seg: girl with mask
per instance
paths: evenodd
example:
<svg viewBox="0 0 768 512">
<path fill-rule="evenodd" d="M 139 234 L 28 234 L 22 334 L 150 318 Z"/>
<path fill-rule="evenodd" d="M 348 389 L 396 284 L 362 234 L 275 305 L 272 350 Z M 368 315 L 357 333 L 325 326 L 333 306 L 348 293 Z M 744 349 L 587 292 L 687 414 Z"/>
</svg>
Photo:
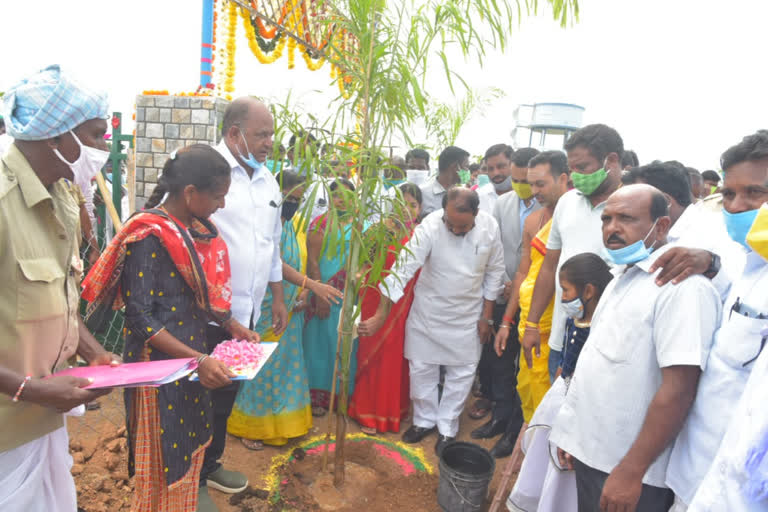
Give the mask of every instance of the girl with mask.
<svg viewBox="0 0 768 512">
<path fill-rule="evenodd" d="M 589 335 L 592 317 L 602 292 L 613 277 L 607 264 L 597 255 L 590 253 L 583 253 L 570 258 L 560 269 L 560 284 L 563 290 L 562 297 L 563 310 L 568 316 L 565 333 L 563 355 L 559 371 L 567 386 L 574 372 L 579 355 Z"/>
<path fill-rule="evenodd" d="M 195 358 L 198 364 L 199 383 L 184 379 L 155 388 L 147 387 L 131 388 L 124 391 L 129 450 L 129 474 L 134 477 L 135 490 L 131 510 L 151 512 L 195 509 L 198 504 L 211 505 L 206 486 L 199 487 L 203 458 L 212 437 L 213 405 L 209 390 L 228 385 L 234 374 L 222 363 L 208 356 L 210 348 L 206 338 L 206 325 L 213 320 L 228 331 L 233 338 L 258 342 L 259 336 L 238 323 L 231 315 L 231 279 L 226 245 L 209 217 L 222 206 L 230 184 L 230 166 L 218 152 L 209 146 L 196 144 L 173 153 L 164 166 L 162 178 L 155 192 L 157 197 L 168 197 L 160 206 L 135 214 L 114 237 L 83 283 L 83 298 L 89 302 L 86 317 L 103 307 L 119 308 L 125 305 L 125 342 L 123 359 L 127 362 L 155 361 L 176 358 Z"/>
<path fill-rule="evenodd" d="M 285 170 L 276 175 L 276 180 L 281 187 L 283 199 L 280 206 L 282 224 L 281 247 L 284 299 L 289 315 L 288 327 L 278 336 L 271 327 L 272 319 L 273 296 L 269 287 L 261 305 L 261 314 L 255 329 L 264 341 L 280 343 L 256 379 L 242 382 L 227 427 L 229 433 L 240 438 L 243 445 L 252 450 L 262 450 L 264 444 L 275 446 L 285 445 L 289 439 L 304 436 L 312 426 L 310 398 L 303 348 L 304 313 L 308 300 L 309 292 L 325 303 L 338 303 L 343 294 L 334 287 L 308 278 L 305 274 L 307 257 L 306 248 L 306 228 L 302 215 L 296 213 L 304 192 L 304 180 L 293 171 Z"/>
<path fill-rule="evenodd" d="M 568 317 L 564 342 L 563 359 L 558 377 L 537 408 L 529 427 L 523 435 L 522 442 L 526 455 L 517 480 L 507 502 L 508 510 L 515 512 L 577 512 L 577 501 L 575 472 L 565 471 L 557 465 L 556 448 L 550 445 L 549 436 L 552 425 L 563 402 L 580 353 L 589 335 L 592 318 L 602 293 L 613 277 L 607 264 L 598 256 L 592 253 L 582 253 L 568 259 L 561 267 L 559 277 L 562 290 L 562 305 Z"/>
</svg>

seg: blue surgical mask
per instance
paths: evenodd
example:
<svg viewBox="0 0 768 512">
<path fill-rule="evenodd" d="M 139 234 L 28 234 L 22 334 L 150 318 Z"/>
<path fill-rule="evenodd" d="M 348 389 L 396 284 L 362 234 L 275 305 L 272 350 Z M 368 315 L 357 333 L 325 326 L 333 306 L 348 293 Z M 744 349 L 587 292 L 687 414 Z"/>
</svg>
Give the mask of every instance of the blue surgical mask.
<svg viewBox="0 0 768 512">
<path fill-rule="evenodd" d="M 576 297 L 576 298 L 570 301 L 562 301 L 561 306 L 564 313 L 569 317 L 577 320 L 581 320 L 584 317 L 585 311 L 583 303 L 580 297 Z"/>
<path fill-rule="evenodd" d="M 247 159 L 238 148 L 238 153 L 241 159 L 250 167 L 255 171 L 259 171 L 265 164 L 261 162 L 258 162 L 250 151 L 248 147 L 247 143 L 242 132 L 240 132 L 241 137 L 245 145 L 248 155 Z"/>
<path fill-rule="evenodd" d="M 723 209 L 723 215 L 728 234 L 733 240 L 739 243 L 746 248 L 750 249 L 746 242 L 746 237 L 750 230 L 757 216 L 759 209 L 750 210 L 743 212 L 732 214 Z"/>
<path fill-rule="evenodd" d="M 653 224 L 649 231 L 643 239 L 619 249 L 612 249 L 605 247 L 604 249 L 608 258 L 616 265 L 628 265 L 637 263 L 648 258 L 653 251 L 653 246 L 649 247 L 645 247 L 645 241 L 655 227 L 658 221 L 658 218 Z"/>
</svg>

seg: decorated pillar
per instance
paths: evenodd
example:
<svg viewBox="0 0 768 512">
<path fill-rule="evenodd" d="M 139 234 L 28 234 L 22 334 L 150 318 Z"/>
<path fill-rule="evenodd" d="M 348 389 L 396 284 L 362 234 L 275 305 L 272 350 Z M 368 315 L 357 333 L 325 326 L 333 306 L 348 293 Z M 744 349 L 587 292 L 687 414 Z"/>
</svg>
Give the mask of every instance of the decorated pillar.
<svg viewBox="0 0 768 512">
<path fill-rule="evenodd" d="M 213 67 L 213 57 L 214 15 L 214 0 L 202 0 L 202 25 L 201 48 L 200 77 L 200 88 L 208 88 L 212 81 Z"/>
<path fill-rule="evenodd" d="M 197 143 L 215 145 L 219 140 L 224 112 L 229 103 L 226 99 L 218 97 L 180 96 L 143 94 L 136 97 L 136 136 L 135 140 L 136 170 L 136 208 L 140 210 L 156 186 L 163 167 L 170 153 L 181 148 Z"/>
</svg>

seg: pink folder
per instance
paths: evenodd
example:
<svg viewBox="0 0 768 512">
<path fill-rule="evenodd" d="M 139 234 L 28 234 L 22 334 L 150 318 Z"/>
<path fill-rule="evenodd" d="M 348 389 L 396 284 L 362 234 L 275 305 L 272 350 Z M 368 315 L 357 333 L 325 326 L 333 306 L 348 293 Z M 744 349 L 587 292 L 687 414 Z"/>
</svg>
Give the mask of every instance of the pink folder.
<svg viewBox="0 0 768 512">
<path fill-rule="evenodd" d="M 53 374 L 56 376 L 70 376 L 93 379 L 92 383 L 84 389 L 110 388 L 117 387 L 155 387 L 178 380 L 188 375 L 198 367 L 195 358 L 185 358 L 134 363 L 125 363 L 115 367 L 107 366 L 90 366 L 69 368 Z"/>
</svg>

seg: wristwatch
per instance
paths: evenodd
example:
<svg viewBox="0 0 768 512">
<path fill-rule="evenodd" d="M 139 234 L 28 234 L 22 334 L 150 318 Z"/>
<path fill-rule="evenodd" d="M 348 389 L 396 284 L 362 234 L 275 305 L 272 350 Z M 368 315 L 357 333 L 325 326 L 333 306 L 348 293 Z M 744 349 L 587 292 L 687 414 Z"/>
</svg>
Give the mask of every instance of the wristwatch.
<svg viewBox="0 0 768 512">
<path fill-rule="evenodd" d="M 482 318 L 480 319 L 489 325 L 489 326 L 493 327 L 494 325 L 494 321 L 491 319 L 486 318 Z"/>
<path fill-rule="evenodd" d="M 708 251 L 711 257 L 711 262 L 707 270 L 702 274 L 709 279 L 713 279 L 719 272 L 721 268 L 721 261 L 719 255 Z"/>
</svg>

